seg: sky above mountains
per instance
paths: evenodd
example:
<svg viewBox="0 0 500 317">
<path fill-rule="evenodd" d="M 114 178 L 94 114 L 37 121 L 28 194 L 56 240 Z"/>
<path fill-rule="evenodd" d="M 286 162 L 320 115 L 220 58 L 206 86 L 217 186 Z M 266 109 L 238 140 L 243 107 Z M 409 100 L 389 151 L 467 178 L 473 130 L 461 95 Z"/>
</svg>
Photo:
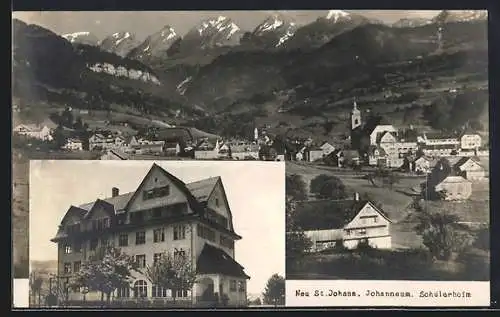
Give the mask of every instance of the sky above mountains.
<svg viewBox="0 0 500 317">
<path fill-rule="evenodd" d="M 178 35 L 183 35 L 202 20 L 222 15 L 230 18 L 244 31 L 251 31 L 268 16 L 278 11 L 109 11 L 85 11 L 75 12 L 61 11 L 57 12 L 40 11 L 36 12 L 13 12 L 12 16 L 30 24 L 36 24 L 49 29 L 59 34 L 63 34 L 84 31 L 92 32 L 100 39 L 116 32 L 127 31 L 135 33 L 139 41 L 167 25 L 172 26 Z M 377 19 L 387 23 L 393 23 L 402 18 L 432 18 L 440 12 L 433 10 L 346 10 L 347 12 L 361 14 L 369 18 Z M 306 24 L 315 20 L 319 17 L 327 15 L 328 10 L 303 10 L 301 11 L 279 11 L 280 13 L 285 14 L 296 20 L 297 24 Z"/>
</svg>

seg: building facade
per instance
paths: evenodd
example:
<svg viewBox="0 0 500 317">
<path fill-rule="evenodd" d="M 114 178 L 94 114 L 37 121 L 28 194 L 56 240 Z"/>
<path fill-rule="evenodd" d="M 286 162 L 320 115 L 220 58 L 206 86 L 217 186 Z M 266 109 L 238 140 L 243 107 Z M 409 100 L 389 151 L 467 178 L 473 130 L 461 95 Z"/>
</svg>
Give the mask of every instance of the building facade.
<svg viewBox="0 0 500 317">
<path fill-rule="evenodd" d="M 186 184 L 154 163 L 136 191 L 120 195 L 117 188 L 112 188 L 112 197 L 79 206 L 71 206 L 62 220 L 57 235 L 52 241 L 58 243 L 58 276 L 63 277 L 71 277 L 74 272 L 80 269 L 81 264 L 94 255 L 99 248 L 110 244 L 120 248 L 122 252 L 132 256 L 141 269 L 154 264 L 156 258 L 165 252 L 178 256 L 186 257 L 196 270 L 197 279 L 193 287 L 178 291 L 175 297 L 191 304 L 198 304 L 214 300 L 214 298 L 227 298 L 229 306 L 246 306 L 246 282 L 249 277 L 242 266 L 235 260 L 234 243 L 241 238 L 234 230 L 231 210 L 227 200 L 221 178 L 216 177 Z M 154 286 L 143 273 L 133 273 L 134 279 L 129 286 L 115 291 L 113 295 L 114 300 L 131 301 L 137 300 L 162 301 L 167 302 L 173 298 L 171 291 Z M 69 297 L 76 300 L 83 298 L 83 294 L 74 290 Z M 87 300 L 101 295 L 91 293 L 86 294 Z"/>
<path fill-rule="evenodd" d="M 360 243 L 364 242 L 375 248 L 388 249 L 392 248 L 392 240 L 390 230 L 391 221 L 385 213 L 371 202 L 366 200 L 360 200 L 357 193 L 353 199 L 349 200 L 327 201 L 307 201 L 298 203 L 297 206 L 298 213 L 304 213 L 314 212 L 309 217 L 314 217 L 317 210 L 322 209 L 327 213 L 331 213 L 327 219 L 320 219 L 323 217 L 316 215 L 316 220 L 306 220 L 300 224 L 306 235 L 313 241 L 312 251 L 319 251 L 330 248 L 334 248 L 340 244 L 349 249 L 356 249 Z"/>
</svg>

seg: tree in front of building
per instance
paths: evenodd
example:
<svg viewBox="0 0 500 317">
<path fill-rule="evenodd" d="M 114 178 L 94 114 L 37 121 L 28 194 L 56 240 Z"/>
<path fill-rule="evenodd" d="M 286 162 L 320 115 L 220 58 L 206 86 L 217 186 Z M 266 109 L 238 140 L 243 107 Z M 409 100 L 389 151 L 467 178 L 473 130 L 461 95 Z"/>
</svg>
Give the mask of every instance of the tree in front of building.
<svg viewBox="0 0 500 317">
<path fill-rule="evenodd" d="M 286 194 L 287 196 L 291 196 L 294 200 L 299 201 L 308 199 L 307 198 L 307 193 L 306 184 L 303 180 L 302 176 L 297 174 L 293 174 L 291 175 L 287 175 L 286 178 Z"/>
<path fill-rule="evenodd" d="M 279 305 L 285 305 L 285 281 L 284 277 L 283 277 L 278 274 L 273 274 L 267 282 L 265 290 L 263 294 L 263 299 L 265 304 L 270 305 L 274 305 L 275 307 Z"/>
<path fill-rule="evenodd" d="M 106 295 L 106 301 L 109 303 L 112 294 L 116 289 L 130 284 L 133 279 L 132 272 L 137 270 L 136 264 L 132 257 L 124 253 L 118 248 L 109 246 L 102 249 L 96 257 L 92 257 L 89 261 L 82 263 L 80 270 L 76 272 L 71 283 L 71 287 L 78 287 L 85 288 L 92 291 L 97 291 L 101 293 L 101 302 Z"/>
<path fill-rule="evenodd" d="M 38 305 L 42 304 L 41 303 L 41 294 L 43 282 L 43 278 L 42 277 L 38 275 L 37 277 L 36 272 L 35 273 L 34 271 L 30 273 L 29 279 L 29 283 L 32 297 L 33 301 L 31 302 L 35 303 L 38 298 Z"/>
<path fill-rule="evenodd" d="M 464 225 L 460 224 L 460 218 L 456 215 L 446 211 L 438 212 L 431 212 L 426 210 L 418 204 L 414 206 L 417 211 L 417 219 L 416 232 L 422 236 L 423 242 L 433 257 L 439 260 L 448 260 L 452 257 L 453 253 L 459 253 L 465 249 L 473 243 L 473 237 Z"/>
<path fill-rule="evenodd" d="M 196 270 L 192 265 L 190 260 L 187 256 L 180 254 L 172 254 L 168 252 L 164 252 L 157 258 L 152 266 L 147 265 L 143 273 L 150 282 L 157 287 L 171 290 L 174 304 L 175 303 L 178 291 L 181 291 L 191 289 L 196 281 Z"/>
<path fill-rule="evenodd" d="M 337 177 L 325 174 L 321 174 L 311 180 L 310 185 L 310 189 L 311 193 L 315 193 L 319 198 L 326 199 L 346 199 L 346 190 L 345 186 L 341 180 Z"/>
</svg>

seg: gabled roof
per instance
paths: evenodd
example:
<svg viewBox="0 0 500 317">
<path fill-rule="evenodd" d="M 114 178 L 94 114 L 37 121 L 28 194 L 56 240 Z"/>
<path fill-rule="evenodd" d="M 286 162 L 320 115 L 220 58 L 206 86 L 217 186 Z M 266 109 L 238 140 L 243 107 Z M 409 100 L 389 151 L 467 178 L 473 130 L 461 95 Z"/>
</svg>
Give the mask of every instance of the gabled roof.
<svg viewBox="0 0 500 317">
<path fill-rule="evenodd" d="M 108 151 L 110 152 L 108 153 L 110 153 L 116 156 L 120 159 L 123 160 L 127 160 L 128 158 L 124 153 L 120 153 L 120 152 L 113 149 L 112 149 Z"/>
<path fill-rule="evenodd" d="M 395 132 L 389 131 L 385 131 L 383 132 L 382 132 L 378 134 L 377 135 L 376 142 L 379 143 L 383 137 L 387 134 L 392 135 L 397 141 L 397 134 Z"/>
<path fill-rule="evenodd" d="M 128 209 L 129 205 L 139 193 L 139 189 L 142 188 L 145 182 L 154 170 L 158 170 L 172 182 L 186 197 L 189 205 L 194 212 L 202 215 L 204 214 L 204 210 L 200 204 L 186 186 L 186 184 L 182 181 L 173 175 L 169 173 L 165 170 L 155 163 L 153 165 L 141 182 L 136 191 L 135 191 L 124 209 Z"/>
<path fill-rule="evenodd" d="M 186 184 L 186 186 L 191 192 L 196 199 L 201 202 L 207 201 L 210 195 L 213 191 L 217 183 L 220 179 L 219 175 L 216 177 L 212 177 L 198 181 L 193 182 Z"/>
<path fill-rule="evenodd" d="M 428 139 L 456 139 L 457 137 L 457 135 L 450 133 L 431 132 L 429 133 L 425 133 L 425 137 Z"/>
<path fill-rule="evenodd" d="M 439 183 L 441 183 L 445 182 L 446 183 L 470 183 L 470 181 L 461 176 L 448 176 Z"/>
<path fill-rule="evenodd" d="M 92 204 L 92 205 L 88 211 L 84 216 L 84 218 L 89 218 L 96 209 L 96 208 L 100 206 L 111 216 L 112 216 L 115 214 L 115 210 L 113 205 L 104 200 L 98 199 Z"/>
<path fill-rule="evenodd" d="M 244 267 L 242 266 L 223 250 L 207 243 L 206 242 L 198 258 L 196 267 L 197 273 L 202 274 L 222 274 L 227 276 L 236 277 L 240 277 L 250 279 L 250 278 L 244 271 Z"/>
<path fill-rule="evenodd" d="M 348 223 L 352 221 L 365 205 L 368 203 L 378 211 L 383 216 L 389 219 L 383 211 L 377 208 L 367 200 L 315 200 L 313 201 L 305 201 L 297 202 L 296 206 L 297 220 L 297 225 L 299 226 L 304 230 L 314 230 L 337 229 L 344 228 Z"/>
<path fill-rule="evenodd" d="M 456 169 L 460 169 L 460 167 L 470 160 L 471 160 L 476 164 L 482 167 L 483 167 L 479 162 L 479 158 L 475 157 L 462 157 L 454 164 L 454 168 Z"/>
</svg>

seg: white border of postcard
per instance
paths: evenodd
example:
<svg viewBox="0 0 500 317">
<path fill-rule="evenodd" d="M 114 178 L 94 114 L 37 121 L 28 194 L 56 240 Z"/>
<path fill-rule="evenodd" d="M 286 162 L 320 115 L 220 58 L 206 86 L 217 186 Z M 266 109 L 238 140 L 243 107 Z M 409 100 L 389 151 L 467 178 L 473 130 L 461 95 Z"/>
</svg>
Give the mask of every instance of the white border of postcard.
<svg viewBox="0 0 500 317">
<path fill-rule="evenodd" d="M 399 307 L 421 307 L 425 306 L 454 307 L 481 307 L 490 305 L 490 282 L 468 281 L 379 281 L 354 280 L 286 280 L 286 306 L 293 307 L 310 307 L 319 306 L 324 307 L 347 306 L 358 307 L 365 306 L 378 307 L 382 306 Z"/>
</svg>

